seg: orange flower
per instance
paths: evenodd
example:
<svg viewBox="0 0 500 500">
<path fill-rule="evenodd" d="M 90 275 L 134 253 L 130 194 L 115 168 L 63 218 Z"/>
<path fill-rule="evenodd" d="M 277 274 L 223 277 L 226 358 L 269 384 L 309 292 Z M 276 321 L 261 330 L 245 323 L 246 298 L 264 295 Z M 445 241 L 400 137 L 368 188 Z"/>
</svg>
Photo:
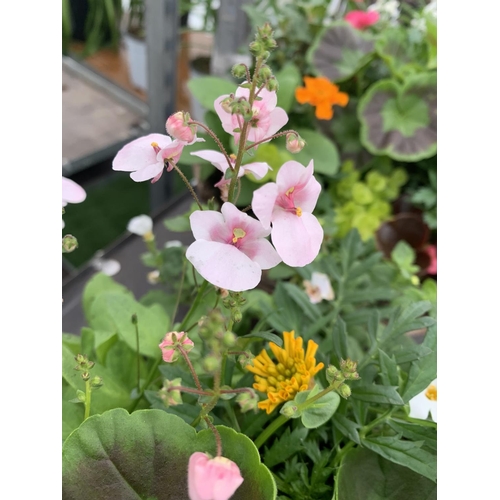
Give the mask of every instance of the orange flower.
<svg viewBox="0 0 500 500">
<path fill-rule="evenodd" d="M 308 103 L 316 107 L 315 114 L 316 118 L 323 120 L 330 120 L 333 116 L 333 111 L 332 106 L 336 104 L 344 107 L 347 105 L 349 98 L 348 94 L 339 91 L 338 86 L 332 83 L 325 77 L 308 77 L 304 77 L 305 87 L 300 87 L 295 90 L 295 96 L 297 101 L 301 104 Z"/>
</svg>

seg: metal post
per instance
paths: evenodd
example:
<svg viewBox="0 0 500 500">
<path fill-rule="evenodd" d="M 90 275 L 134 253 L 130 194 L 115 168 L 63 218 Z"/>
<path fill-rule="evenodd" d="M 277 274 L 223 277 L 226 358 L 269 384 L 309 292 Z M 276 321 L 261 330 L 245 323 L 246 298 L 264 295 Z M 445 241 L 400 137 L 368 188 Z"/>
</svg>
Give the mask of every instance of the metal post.
<svg viewBox="0 0 500 500">
<path fill-rule="evenodd" d="M 250 26 L 247 15 L 241 8 L 245 4 L 250 4 L 252 0 L 221 0 L 217 15 L 217 27 L 214 40 L 214 52 L 211 61 L 211 74 L 221 76 L 226 76 L 234 64 L 239 63 L 251 64 L 251 58 L 248 52 L 239 55 L 238 51 L 243 45 L 249 41 Z"/>
<path fill-rule="evenodd" d="M 165 123 L 168 116 L 175 112 L 178 35 L 179 16 L 177 0 L 146 0 L 145 18 L 148 61 L 148 96 L 150 133 L 157 133 L 166 134 Z M 171 176 L 164 174 L 156 184 L 151 184 L 150 193 L 150 207 L 153 214 L 163 206 L 172 192 L 173 180 Z"/>
</svg>

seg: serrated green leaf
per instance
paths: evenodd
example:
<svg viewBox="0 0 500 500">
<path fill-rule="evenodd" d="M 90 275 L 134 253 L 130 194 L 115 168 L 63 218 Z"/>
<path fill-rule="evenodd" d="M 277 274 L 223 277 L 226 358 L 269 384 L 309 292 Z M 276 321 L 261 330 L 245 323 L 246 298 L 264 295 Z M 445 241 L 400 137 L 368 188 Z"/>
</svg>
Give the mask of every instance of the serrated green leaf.
<svg viewBox="0 0 500 500">
<path fill-rule="evenodd" d="M 415 345 L 408 347 L 403 347 L 400 349 L 396 348 L 391 351 L 392 354 L 395 358 L 398 365 L 418 360 L 432 353 L 434 351 L 426 346 L 420 345 Z"/>
<path fill-rule="evenodd" d="M 437 478 L 437 461 L 436 456 L 422 449 L 421 448 L 422 442 L 403 441 L 396 437 L 369 437 L 361 440 L 361 445 L 377 453 L 383 457 L 395 463 L 405 466 L 435 482 Z"/>
<path fill-rule="evenodd" d="M 413 441 L 424 441 L 425 446 L 426 446 L 432 450 L 437 451 L 437 429 L 400 421 L 396 422 L 393 418 L 387 422 L 398 433 L 403 435 L 404 437 Z"/>
<path fill-rule="evenodd" d="M 403 405 L 404 401 L 403 400 L 397 391 L 397 386 L 368 385 L 370 386 L 357 386 L 353 387 L 351 397 L 358 400 L 366 402 L 397 405 Z"/>
<path fill-rule="evenodd" d="M 309 429 L 302 427 L 297 427 L 291 433 L 289 428 L 287 428 L 281 437 L 275 440 L 271 448 L 267 449 L 264 454 L 264 463 L 266 466 L 271 468 L 290 459 L 294 455 L 303 449 L 304 442 L 309 432 Z"/>
<path fill-rule="evenodd" d="M 334 416 L 332 422 L 334 427 L 340 430 L 344 436 L 348 437 L 351 440 L 360 445 L 360 440 L 358 431 L 359 425 L 345 417 L 345 416 L 337 412 Z"/>
<path fill-rule="evenodd" d="M 321 315 L 319 311 L 318 307 L 311 303 L 308 296 L 305 291 L 299 288 L 295 285 L 291 283 L 282 283 L 285 290 L 298 307 L 300 308 L 307 318 L 313 321 L 317 320 Z"/>
<path fill-rule="evenodd" d="M 399 387 L 399 379 L 397 363 L 394 357 L 389 357 L 386 353 L 379 349 L 378 351 L 380 368 L 381 372 L 380 375 L 385 386 L 392 386 Z"/>
</svg>

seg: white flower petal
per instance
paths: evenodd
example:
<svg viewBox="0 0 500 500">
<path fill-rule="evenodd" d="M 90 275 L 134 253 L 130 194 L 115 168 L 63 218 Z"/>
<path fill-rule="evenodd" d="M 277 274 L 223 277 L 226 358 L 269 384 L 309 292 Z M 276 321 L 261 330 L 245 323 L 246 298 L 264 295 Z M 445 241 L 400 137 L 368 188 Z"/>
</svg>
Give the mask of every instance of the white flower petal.
<svg viewBox="0 0 500 500">
<path fill-rule="evenodd" d="M 321 294 L 321 298 L 325 300 L 334 300 L 334 292 L 331 285 L 329 278 L 326 274 L 317 272 L 313 272 L 311 281 L 313 285 L 319 288 Z"/>
<path fill-rule="evenodd" d="M 153 226 L 153 222 L 151 218 L 147 215 L 140 215 L 135 217 L 130 220 L 127 226 L 127 230 L 132 233 L 141 236 L 143 236 L 148 233 L 152 232 Z"/>
</svg>

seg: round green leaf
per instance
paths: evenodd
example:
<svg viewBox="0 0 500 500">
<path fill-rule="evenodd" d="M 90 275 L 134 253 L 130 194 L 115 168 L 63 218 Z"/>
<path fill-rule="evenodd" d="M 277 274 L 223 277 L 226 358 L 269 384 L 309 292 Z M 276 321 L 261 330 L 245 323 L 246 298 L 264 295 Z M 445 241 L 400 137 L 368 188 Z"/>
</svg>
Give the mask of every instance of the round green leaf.
<svg viewBox="0 0 500 500">
<path fill-rule="evenodd" d="M 279 84 L 279 88 L 277 94 L 278 102 L 277 100 L 277 105 L 282 108 L 288 113 L 295 103 L 295 89 L 302 85 L 302 81 L 300 72 L 296 65 L 292 63 L 287 63 L 280 71 L 275 74 L 277 80 Z"/>
<path fill-rule="evenodd" d="M 203 107 L 209 110 L 214 110 L 214 101 L 219 97 L 223 95 L 233 93 L 236 91 L 237 85 L 229 80 L 213 76 L 203 76 L 203 77 L 190 78 L 187 84 L 188 88 L 193 95 L 200 103 Z"/>
<path fill-rule="evenodd" d="M 393 80 L 381 80 L 373 85 L 360 100 L 358 111 L 358 116 L 361 123 L 361 140 L 363 144 L 373 155 L 387 155 L 394 159 L 402 161 L 416 161 L 433 156 L 437 150 L 437 113 L 436 109 L 437 99 L 437 78 L 435 73 L 426 73 L 410 77 L 403 86 Z"/>
<path fill-rule="evenodd" d="M 318 74 L 322 75 L 334 82 L 339 82 L 344 81 L 350 78 L 361 68 L 368 63 L 374 50 L 374 43 L 371 36 L 353 28 L 350 24 L 344 21 L 339 21 L 322 30 L 316 38 L 307 55 L 309 61 Z"/>
<path fill-rule="evenodd" d="M 314 158 L 314 172 L 324 174 L 328 176 L 333 176 L 338 172 L 340 165 L 339 153 L 335 144 L 321 133 L 310 129 L 295 129 L 306 142 L 305 146 L 300 152 L 293 155 L 293 160 L 297 161 L 305 166 Z"/>
<path fill-rule="evenodd" d="M 302 423 L 306 428 L 316 428 L 322 425 L 332 418 L 340 403 L 340 396 L 335 392 L 333 391 L 328 393 L 315 402 L 310 406 L 303 410 L 300 415 Z M 319 392 L 318 385 L 313 390 L 300 392 L 296 396 L 294 402 L 296 404 L 301 404 Z"/>
<path fill-rule="evenodd" d="M 216 450 L 214 434 L 208 429 L 198 433 L 180 418 L 160 410 L 147 410 L 137 411 L 130 415 L 123 409 L 115 409 L 98 416 L 90 417 L 68 437 L 63 446 L 63 498 L 74 500 L 106 500 L 114 498 L 122 500 L 148 499 L 167 500 L 189 500 L 187 489 L 187 474 L 189 457 L 196 451 L 208 453 L 215 457 Z M 244 480 L 233 496 L 231 500 L 272 500 L 276 498 L 276 487 L 270 472 L 260 461 L 258 450 L 249 438 L 223 426 L 217 426 L 222 440 L 223 455 L 237 464 Z"/>
</svg>

